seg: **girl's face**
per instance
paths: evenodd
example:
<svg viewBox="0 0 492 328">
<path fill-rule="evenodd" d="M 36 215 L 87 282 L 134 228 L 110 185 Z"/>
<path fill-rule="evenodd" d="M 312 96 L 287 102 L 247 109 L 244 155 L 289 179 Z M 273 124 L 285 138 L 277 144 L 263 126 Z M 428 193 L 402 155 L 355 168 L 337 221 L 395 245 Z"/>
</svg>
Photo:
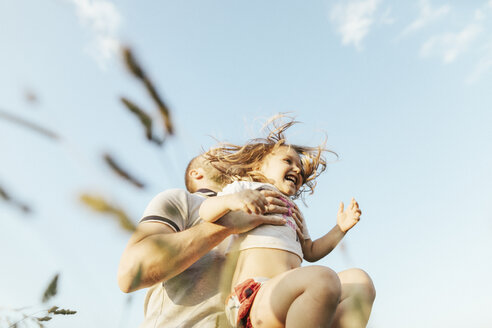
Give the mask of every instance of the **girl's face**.
<svg viewBox="0 0 492 328">
<path fill-rule="evenodd" d="M 273 184 L 279 191 L 288 196 L 291 196 L 295 194 L 303 184 L 301 173 L 301 163 L 300 158 L 296 151 L 290 147 L 286 146 L 282 146 L 274 152 L 270 153 L 263 161 L 259 169 L 262 174 L 273 183 Z"/>
</svg>

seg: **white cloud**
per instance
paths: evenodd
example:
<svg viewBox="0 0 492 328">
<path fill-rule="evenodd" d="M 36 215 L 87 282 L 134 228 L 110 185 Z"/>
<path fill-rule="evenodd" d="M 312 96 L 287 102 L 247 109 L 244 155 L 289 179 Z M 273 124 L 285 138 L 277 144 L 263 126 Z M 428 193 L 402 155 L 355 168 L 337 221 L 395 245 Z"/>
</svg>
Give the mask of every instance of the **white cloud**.
<svg viewBox="0 0 492 328">
<path fill-rule="evenodd" d="M 360 1 L 354 1 L 344 4 L 336 4 L 332 9 L 330 13 L 330 19 L 336 26 L 336 30 L 342 36 L 342 45 L 354 45 L 359 51 L 361 48 L 361 42 L 368 34 L 374 21 L 374 14 L 381 0 L 362 0 Z"/>
<path fill-rule="evenodd" d="M 485 15 L 482 10 L 478 9 L 477 9 L 474 14 L 474 17 L 476 21 L 479 21 L 484 19 L 485 17 Z"/>
<path fill-rule="evenodd" d="M 474 68 L 467 78 L 465 83 L 471 84 L 476 82 L 486 73 L 492 70 L 492 38 L 490 37 L 490 33 L 483 33 L 487 36 L 487 40 L 482 40 L 481 44 L 485 44 L 477 50 L 479 58 L 476 63 Z M 492 0 L 489 0 L 486 5 L 482 8 L 475 11 L 474 20 L 489 29 L 492 27 L 489 20 L 486 19 L 489 14 L 492 7 Z"/>
<path fill-rule="evenodd" d="M 471 73 L 467 78 L 466 81 L 469 85 L 479 80 L 482 75 L 491 70 L 492 70 L 492 44 L 490 44 L 488 48 L 488 52 L 480 59 Z"/>
<path fill-rule="evenodd" d="M 118 31 L 121 23 L 121 16 L 114 4 L 105 0 L 68 0 L 76 6 L 76 10 L 80 23 L 91 31 L 93 39 L 85 49 L 97 62 L 102 69 L 105 69 L 107 62 L 114 57 L 119 48 L 119 42 L 117 38 Z"/>
<path fill-rule="evenodd" d="M 471 21 L 456 33 L 447 33 L 432 36 L 420 47 L 420 57 L 435 57 L 439 58 L 446 64 L 453 63 L 458 57 L 466 52 L 474 59 L 474 66 L 470 73 L 464 81 L 469 84 L 476 82 L 486 73 L 492 71 L 492 39 L 490 32 L 492 25 L 490 18 L 492 14 L 492 0 L 488 0 L 472 12 Z"/>
<path fill-rule="evenodd" d="M 457 33 L 448 33 L 431 37 L 430 39 L 423 44 L 420 50 L 420 56 L 425 57 L 436 55 L 443 58 L 442 59 L 445 64 L 452 63 L 460 54 L 465 52 L 481 32 L 483 27 L 475 23 L 471 23 L 463 28 L 463 30 Z"/>
<path fill-rule="evenodd" d="M 391 8 L 387 8 L 385 12 L 382 14 L 380 20 L 379 18 L 380 23 L 386 25 L 390 25 L 394 24 L 396 20 L 391 14 Z"/>
<path fill-rule="evenodd" d="M 419 16 L 409 25 L 404 29 L 401 35 L 405 35 L 418 30 L 426 26 L 431 22 L 436 20 L 441 17 L 447 15 L 450 10 L 450 6 L 444 5 L 434 9 L 430 4 L 429 0 L 420 0 L 418 5 L 419 7 Z"/>
</svg>

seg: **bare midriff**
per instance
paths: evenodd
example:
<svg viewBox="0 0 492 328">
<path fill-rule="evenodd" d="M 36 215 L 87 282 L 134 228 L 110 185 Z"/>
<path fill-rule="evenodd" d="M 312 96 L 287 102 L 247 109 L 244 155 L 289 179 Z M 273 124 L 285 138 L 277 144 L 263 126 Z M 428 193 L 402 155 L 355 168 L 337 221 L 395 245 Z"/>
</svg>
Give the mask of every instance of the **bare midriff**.
<svg viewBox="0 0 492 328">
<path fill-rule="evenodd" d="M 250 278 L 262 277 L 267 278 L 271 278 L 279 274 L 292 269 L 300 267 L 301 263 L 301 260 L 298 255 L 284 250 L 267 248 L 253 248 L 240 251 L 232 283 L 232 288 L 238 284 Z"/>
</svg>

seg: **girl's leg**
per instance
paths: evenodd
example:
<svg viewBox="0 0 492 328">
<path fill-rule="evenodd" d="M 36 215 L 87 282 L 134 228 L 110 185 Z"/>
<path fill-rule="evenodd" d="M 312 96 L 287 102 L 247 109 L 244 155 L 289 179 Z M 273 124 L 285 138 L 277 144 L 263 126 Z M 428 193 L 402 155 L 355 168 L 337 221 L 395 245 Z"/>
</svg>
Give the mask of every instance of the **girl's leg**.
<svg viewBox="0 0 492 328">
<path fill-rule="evenodd" d="M 366 272 L 360 269 L 350 269 L 340 272 L 338 275 L 340 279 L 342 291 L 340 304 L 337 308 L 334 321 L 331 328 L 361 328 L 366 327 L 371 311 L 376 294 L 372 280 Z"/>
<path fill-rule="evenodd" d="M 297 268 L 283 273 L 265 282 L 260 289 L 252 306 L 250 316 L 253 327 L 258 328 L 266 327 L 270 328 L 293 327 L 329 327 L 334 317 L 336 308 L 340 301 L 341 287 L 339 279 L 336 273 L 328 268 L 320 266 L 312 266 Z"/>
</svg>

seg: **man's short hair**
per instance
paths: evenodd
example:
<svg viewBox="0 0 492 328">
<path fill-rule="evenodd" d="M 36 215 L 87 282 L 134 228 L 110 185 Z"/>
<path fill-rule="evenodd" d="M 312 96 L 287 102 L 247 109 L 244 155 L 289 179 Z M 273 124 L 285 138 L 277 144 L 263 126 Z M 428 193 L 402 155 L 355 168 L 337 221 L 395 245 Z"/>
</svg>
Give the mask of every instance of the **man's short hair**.
<svg viewBox="0 0 492 328">
<path fill-rule="evenodd" d="M 191 159 L 186 168 L 185 173 L 185 185 L 187 190 L 192 193 L 196 191 L 196 186 L 192 178 L 189 176 L 189 172 L 194 169 L 201 167 L 202 165 L 201 156 L 203 155 L 199 155 Z"/>
<path fill-rule="evenodd" d="M 209 161 L 203 154 L 201 154 L 193 158 L 189 163 L 185 171 L 185 185 L 187 190 L 192 193 L 197 191 L 197 187 L 195 181 L 190 177 L 189 172 L 194 169 L 202 168 L 206 177 L 208 181 L 216 187 L 222 189 L 227 183 L 233 182 L 228 179 L 213 165 Z"/>
</svg>

